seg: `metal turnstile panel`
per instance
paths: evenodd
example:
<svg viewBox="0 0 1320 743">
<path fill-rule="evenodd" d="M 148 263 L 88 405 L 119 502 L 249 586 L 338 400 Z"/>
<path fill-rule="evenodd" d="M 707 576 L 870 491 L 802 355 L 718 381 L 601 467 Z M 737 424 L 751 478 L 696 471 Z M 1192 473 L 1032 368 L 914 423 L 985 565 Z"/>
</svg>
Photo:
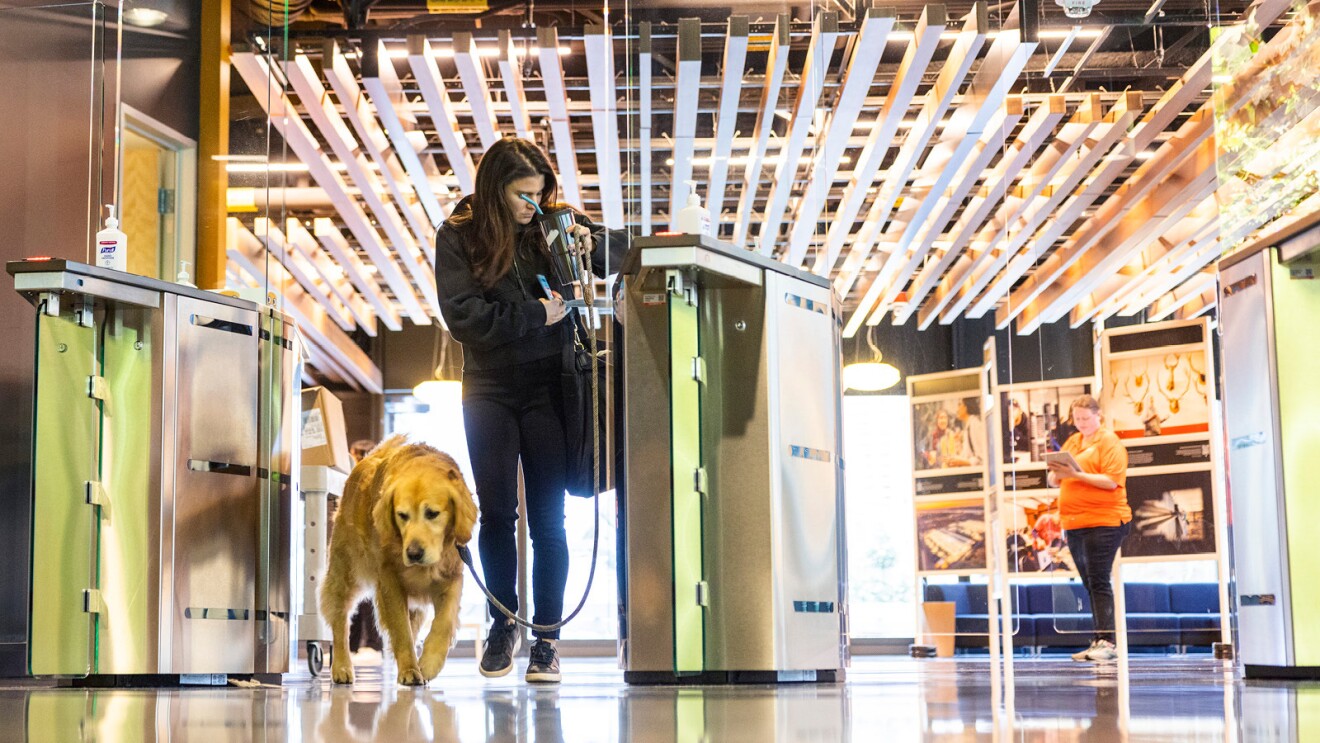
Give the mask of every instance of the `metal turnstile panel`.
<svg viewBox="0 0 1320 743">
<path fill-rule="evenodd" d="M 259 539 L 260 550 L 256 596 L 256 672 L 273 673 L 288 672 L 290 661 L 292 605 L 291 562 L 293 543 L 293 504 L 299 479 L 298 450 L 295 440 L 294 421 L 299 420 L 300 395 L 294 385 L 300 385 L 300 349 L 292 321 L 272 309 L 261 312 L 260 355 L 260 413 L 259 482 L 261 489 Z"/>
<path fill-rule="evenodd" d="M 258 545 L 260 510 L 257 451 L 258 313 L 200 302 L 186 297 L 177 297 L 177 449 L 173 581 L 174 627 L 172 672 L 244 673 L 254 668 Z"/>
<path fill-rule="evenodd" d="M 776 633 L 771 492 L 773 476 L 769 465 L 771 401 L 766 340 L 766 293 L 761 283 L 708 286 L 701 292 L 701 334 L 706 380 L 701 401 L 703 461 L 709 494 L 704 503 L 703 524 L 705 578 L 709 586 L 710 603 L 706 618 L 708 668 L 771 671 L 776 668 Z"/>
<path fill-rule="evenodd" d="M 624 348 L 627 480 L 620 518 L 625 524 L 621 561 L 626 577 L 621 649 L 626 681 L 643 684 L 696 673 L 714 683 L 834 679 L 843 666 L 839 465 L 838 327 L 831 288 L 812 277 L 706 238 L 679 235 L 637 244 L 626 286 Z"/>
<path fill-rule="evenodd" d="M 1223 270 L 1221 286 L 1227 288 L 1220 301 L 1226 427 L 1229 440 L 1229 503 L 1232 521 L 1238 603 L 1239 654 L 1248 663 L 1268 665 L 1290 665 L 1292 656 L 1288 606 L 1286 544 L 1276 536 L 1285 532 L 1281 502 L 1277 440 L 1277 395 L 1272 336 L 1269 253 L 1264 252 Z M 1276 551 L 1269 559 L 1259 559 L 1261 549 Z"/>
<path fill-rule="evenodd" d="M 809 670 L 838 667 L 840 650 L 839 537 L 837 528 L 838 476 L 839 368 L 832 291 L 778 274 L 766 272 L 767 330 L 774 411 L 771 433 L 770 468 L 779 475 L 771 479 L 771 498 L 776 654 L 780 670 Z"/>
<path fill-rule="evenodd" d="M 1276 372 L 1272 339 L 1271 274 L 1268 250 L 1221 271 L 1220 321 L 1229 476 L 1228 500 L 1233 534 L 1238 611 L 1238 653 L 1246 663 L 1264 665 L 1292 665 L 1292 654 L 1286 544 L 1279 536 L 1286 533 L 1279 476 Z"/>
<path fill-rule="evenodd" d="M 619 548 L 626 575 L 622 602 L 627 608 L 621 626 L 621 654 L 625 669 L 653 673 L 674 671 L 672 568 L 671 459 L 669 433 L 670 410 L 666 402 L 669 386 L 669 312 L 663 274 L 652 275 L 649 284 L 629 277 L 625 297 L 628 328 L 623 337 L 625 351 L 623 403 L 627 422 L 624 430 L 627 484 L 620 508 L 628 525 Z"/>
</svg>

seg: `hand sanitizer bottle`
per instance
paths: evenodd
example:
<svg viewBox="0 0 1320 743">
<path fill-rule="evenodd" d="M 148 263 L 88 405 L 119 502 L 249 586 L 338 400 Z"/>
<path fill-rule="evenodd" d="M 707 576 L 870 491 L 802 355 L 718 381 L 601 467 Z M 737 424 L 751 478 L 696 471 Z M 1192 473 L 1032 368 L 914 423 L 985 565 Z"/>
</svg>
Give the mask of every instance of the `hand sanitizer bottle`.
<svg viewBox="0 0 1320 743">
<path fill-rule="evenodd" d="M 190 263 L 189 261 L 180 261 L 181 268 L 176 277 L 176 282 L 182 285 L 194 288 L 197 286 L 192 282 L 192 278 L 189 271 Z"/>
<path fill-rule="evenodd" d="M 709 211 L 702 206 L 701 200 L 696 190 L 696 181 L 685 181 L 690 188 L 687 205 L 678 212 L 676 223 L 677 229 L 680 233 L 707 235 L 711 235 L 711 219 Z"/>
<path fill-rule="evenodd" d="M 118 229 L 119 221 L 115 218 L 115 205 L 106 205 L 110 215 L 105 219 L 105 228 L 98 232 L 96 236 L 96 266 L 121 271 L 127 271 L 127 246 L 125 233 Z"/>
</svg>

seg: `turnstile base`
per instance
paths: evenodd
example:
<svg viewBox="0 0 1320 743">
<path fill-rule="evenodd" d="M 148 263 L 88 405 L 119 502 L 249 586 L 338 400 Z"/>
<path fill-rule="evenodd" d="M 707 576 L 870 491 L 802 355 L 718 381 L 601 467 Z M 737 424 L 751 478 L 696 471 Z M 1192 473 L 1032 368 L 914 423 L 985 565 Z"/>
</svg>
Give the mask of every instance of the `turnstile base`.
<svg viewBox="0 0 1320 743">
<path fill-rule="evenodd" d="M 20 678 L 28 676 L 27 671 L 27 647 L 25 642 L 21 643 L 0 643 L 0 678 Z"/>
<path fill-rule="evenodd" d="M 811 683 L 842 683 L 845 678 L 845 670 L 824 670 L 796 671 L 709 671 L 693 674 L 678 675 L 672 672 L 658 671 L 624 671 L 624 682 L 633 685 L 675 685 L 682 686 L 750 684 Z"/>
<path fill-rule="evenodd" d="M 1248 679 L 1308 680 L 1320 680 L 1320 666 L 1273 666 L 1244 664 L 1244 677 Z"/>
<path fill-rule="evenodd" d="M 57 686 L 67 688 L 151 688 L 193 686 L 225 686 L 230 681 L 256 681 L 263 684 L 282 685 L 283 673 L 257 673 L 255 674 L 146 674 L 94 675 L 78 678 L 59 678 Z"/>
</svg>

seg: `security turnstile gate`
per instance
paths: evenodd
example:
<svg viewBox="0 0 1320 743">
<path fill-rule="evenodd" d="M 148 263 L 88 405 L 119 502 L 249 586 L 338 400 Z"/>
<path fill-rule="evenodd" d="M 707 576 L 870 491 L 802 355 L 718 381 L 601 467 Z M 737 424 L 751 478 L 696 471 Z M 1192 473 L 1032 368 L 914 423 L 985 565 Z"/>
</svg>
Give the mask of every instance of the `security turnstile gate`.
<svg viewBox="0 0 1320 743">
<path fill-rule="evenodd" d="M 297 420 L 302 349 L 290 318 L 241 299 L 66 261 L 9 263 L 16 289 L 34 303 L 37 333 L 30 595 L 3 597 L 29 604 L 28 673 L 49 676 L 169 676 L 283 673 L 289 668 L 291 508 L 298 470 L 293 422 Z"/>
<path fill-rule="evenodd" d="M 846 606 L 840 448 L 839 309 L 828 281 L 703 236 L 637 239 L 624 269 L 626 285 L 622 300 L 626 475 L 621 502 L 622 534 L 621 654 L 627 682 L 827 681 L 841 678 L 846 659 Z"/>
<path fill-rule="evenodd" d="M 1315 279 L 1320 270 L 1320 228 L 1261 241 L 1219 263 L 1219 307 L 1228 463 L 1228 495 L 1233 553 L 1238 656 L 1249 678 L 1320 678 L 1320 603 L 1313 578 L 1320 567 L 1320 545 L 1314 537 L 1320 503 L 1315 494 L 1320 462 L 1315 456 L 1320 440 L 1314 379 L 1320 363 L 1320 345 L 1315 342 L 1314 323 L 1320 315 L 1320 286 Z"/>
</svg>

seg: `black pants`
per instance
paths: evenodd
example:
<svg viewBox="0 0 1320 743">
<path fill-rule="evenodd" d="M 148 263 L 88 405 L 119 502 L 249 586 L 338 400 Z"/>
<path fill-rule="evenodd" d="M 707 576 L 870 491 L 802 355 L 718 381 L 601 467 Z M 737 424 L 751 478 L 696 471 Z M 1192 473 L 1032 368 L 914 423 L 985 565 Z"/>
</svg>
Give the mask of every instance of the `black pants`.
<svg viewBox="0 0 1320 743">
<path fill-rule="evenodd" d="M 1082 582 L 1086 589 L 1091 601 L 1094 626 L 1094 639 L 1113 642 L 1115 633 L 1115 604 L 1111 576 L 1113 563 L 1119 548 L 1131 529 L 1131 521 L 1116 527 L 1095 527 L 1066 530 L 1066 537 L 1070 551 Z"/>
<path fill-rule="evenodd" d="M 464 422 L 480 512 L 478 546 L 487 587 L 509 610 L 518 611 L 519 603 L 516 588 L 518 565 L 516 523 L 519 516 L 517 477 L 519 459 L 523 467 L 528 527 L 533 550 L 532 571 L 533 623 L 550 625 L 561 621 L 569 561 L 564 521 L 566 468 L 566 443 L 559 356 L 543 360 L 501 370 L 465 372 L 463 379 Z M 490 613 L 497 624 L 508 620 L 491 604 Z M 559 632 L 536 632 L 537 637 L 558 638 Z"/>
</svg>

